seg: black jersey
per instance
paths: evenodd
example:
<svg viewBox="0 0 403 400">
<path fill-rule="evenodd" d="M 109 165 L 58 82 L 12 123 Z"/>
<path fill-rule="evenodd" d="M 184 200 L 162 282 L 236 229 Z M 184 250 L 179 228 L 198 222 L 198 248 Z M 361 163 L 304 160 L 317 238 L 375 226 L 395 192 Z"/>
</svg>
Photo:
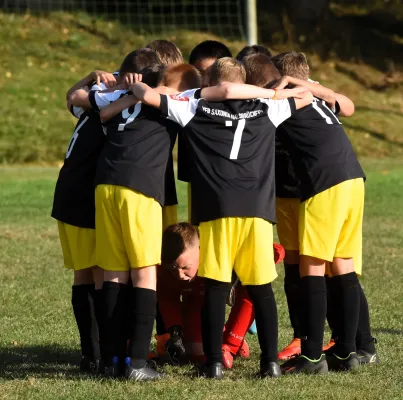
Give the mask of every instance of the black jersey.
<svg viewBox="0 0 403 400">
<path fill-rule="evenodd" d="M 336 115 L 326 104 L 323 100 L 314 98 L 312 104 L 300 109 L 290 118 L 280 125 L 277 131 L 284 146 L 290 153 L 296 173 L 300 181 L 301 202 L 333 186 L 350 179 L 365 177 L 364 173 L 358 161 L 351 144 L 341 124 Z"/>
<path fill-rule="evenodd" d="M 178 147 L 177 149 L 178 153 L 177 166 L 177 170 L 178 180 L 186 182 L 190 182 L 191 170 L 192 160 L 191 151 L 186 133 L 179 129 L 178 136 Z"/>
<path fill-rule="evenodd" d="M 172 205 L 177 203 L 173 169 L 172 151 L 175 141 L 178 128 L 175 124 L 163 118 L 158 110 L 140 103 L 124 110 L 105 124 L 107 136 L 104 148 L 100 156 L 95 180 L 95 184 L 109 184 L 123 186 L 135 190 L 155 199 L 162 205 Z M 108 93 L 92 92 L 90 98 L 94 108 L 100 109 L 121 97 L 127 95 L 128 91 L 117 91 Z M 168 165 L 171 171 L 166 171 Z M 170 191 L 166 197 L 166 190 Z"/>
<path fill-rule="evenodd" d="M 275 169 L 276 191 L 276 197 L 285 198 L 300 198 L 300 182 L 298 178 L 290 155 L 287 149 L 283 144 L 281 140 L 281 131 L 276 131 L 275 144 Z"/>
<path fill-rule="evenodd" d="M 105 138 L 100 119 L 99 114 L 90 109 L 86 111 L 77 107 L 72 107 L 71 112 L 79 119 L 72 136 L 66 152 L 64 163 L 60 171 L 55 190 L 52 213 L 51 214 L 53 218 L 71 225 L 86 228 L 95 228 L 95 213 L 94 180 L 99 156 L 103 147 Z"/>
<path fill-rule="evenodd" d="M 274 144 L 275 129 L 283 121 L 290 116 L 295 109 L 295 100 L 282 100 L 278 101 L 259 99 L 248 101 L 235 100 L 212 103 L 200 98 L 200 90 L 193 89 L 178 95 L 161 95 L 161 108 L 164 115 L 181 125 L 187 135 L 193 158 L 190 178 L 192 185 L 192 223 L 199 223 L 225 217 L 259 217 L 275 223 Z"/>
</svg>

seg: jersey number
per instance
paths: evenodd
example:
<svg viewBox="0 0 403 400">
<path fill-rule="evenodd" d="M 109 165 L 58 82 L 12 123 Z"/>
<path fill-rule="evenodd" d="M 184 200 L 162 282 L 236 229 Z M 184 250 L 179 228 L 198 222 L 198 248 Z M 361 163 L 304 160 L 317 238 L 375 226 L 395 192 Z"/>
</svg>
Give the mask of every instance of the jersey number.
<svg viewBox="0 0 403 400">
<path fill-rule="evenodd" d="M 140 113 L 141 109 L 141 103 L 138 103 L 135 105 L 134 112 L 130 114 L 129 111 L 129 109 L 126 109 L 122 111 L 122 118 L 126 120 L 126 122 L 118 125 L 118 131 L 124 131 L 126 125 L 131 123 L 137 116 Z"/>
<path fill-rule="evenodd" d="M 79 135 L 79 133 L 78 133 L 81 128 L 86 122 L 89 118 L 87 115 L 84 120 L 78 125 L 73 133 L 73 134 L 69 143 L 67 151 L 65 157 L 65 159 L 68 159 L 71 154 L 72 151 L 75 143 Z"/>
<path fill-rule="evenodd" d="M 245 126 L 246 120 L 244 119 L 240 119 L 239 121 L 238 119 L 237 127 L 235 131 L 233 143 L 229 159 L 237 159 L 238 157 L 239 152 L 241 144 L 242 136 Z M 232 126 L 232 121 L 226 121 L 226 126 Z"/>
</svg>

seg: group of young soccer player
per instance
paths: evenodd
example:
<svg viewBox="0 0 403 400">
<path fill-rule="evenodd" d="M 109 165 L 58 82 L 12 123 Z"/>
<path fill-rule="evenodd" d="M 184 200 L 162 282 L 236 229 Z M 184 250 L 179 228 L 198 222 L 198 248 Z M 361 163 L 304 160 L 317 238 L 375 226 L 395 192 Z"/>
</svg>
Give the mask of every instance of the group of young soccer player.
<svg viewBox="0 0 403 400">
<path fill-rule="evenodd" d="M 81 370 L 109 377 L 122 377 L 137 381 L 163 378 L 156 362 L 180 364 L 192 362 L 198 365 L 200 376 L 219 379 L 223 377 L 223 368 L 232 368 L 234 357 L 249 357 L 245 335 L 255 319 L 261 353 L 259 375 L 262 379 L 287 374 L 355 370 L 359 365 L 379 362 L 371 332 L 367 300 L 358 279 L 362 269 L 362 229 L 365 175 L 338 118 L 353 115 L 354 105 L 350 99 L 310 79 L 307 59 L 302 53 L 288 52 L 273 56 L 267 48 L 257 45 L 245 47 L 234 59 L 225 44 L 215 41 L 204 41 L 193 49 L 186 65 L 178 46 L 166 40 L 157 40 L 126 55 L 117 72 L 95 71 L 75 84 L 66 94 L 67 107 L 78 120 L 56 185 L 52 215 L 57 221 L 65 266 L 74 270 L 72 305 L 81 340 Z M 285 273 L 284 286 L 294 336 L 290 344 L 278 353 L 278 329 L 277 306 L 271 283 L 277 276 L 275 264 L 284 260 Z M 174 167 L 172 152 L 176 141 L 178 149 L 177 178 L 188 183 L 189 222 L 178 222 Z M 323 342 L 326 317 L 332 331 L 332 341 L 325 347 Z M 155 320 L 157 342 L 155 352 L 149 352 Z M 276 222 L 280 245 L 273 242 L 273 226 Z M 233 307 L 225 324 L 226 303 Z"/>
</svg>

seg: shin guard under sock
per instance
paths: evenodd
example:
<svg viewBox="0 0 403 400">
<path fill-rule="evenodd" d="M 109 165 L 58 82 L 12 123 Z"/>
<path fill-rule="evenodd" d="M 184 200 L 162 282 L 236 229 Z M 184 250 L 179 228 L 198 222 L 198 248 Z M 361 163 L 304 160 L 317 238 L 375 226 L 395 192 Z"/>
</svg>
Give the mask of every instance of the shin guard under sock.
<svg viewBox="0 0 403 400">
<path fill-rule="evenodd" d="M 107 367 L 112 365 L 113 359 L 114 357 L 119 355 L 120 350 L 122 346 L 122 328 L 124 321 L 125 312 L 127 305 L 126 303 L 128 286 L 124 284 L 113 282 L 104 282 L 102 290 L 103 292 L 103 319 L 105 330 L 105 342 L 104 351 L 105 357 L 104 362 Z"/>
<path fill-rule="evenodd" d="M 301 328 L 300 319 L 299 315 L 301 311 L 300 308 L 300 283 L 299 264 L 284 264 L 285 275 L 284 280 L 284 289 L 286 296 L 289 313 L 290 322 L 292 327 L 294 331 L 294 338 L 300 338 L 301 333 L 300 332 Z"/>
<path fill-rule="evenodd" d="M 336 326 L 338 325 L 337 320 L 340 318 L 339 313 L 339 309 L 338 305 L 335 301 L 334 291 L 332 285 L 333 280 L 329 276 L 325 275 L 325 279 L 327 291 L 327 313 L 326 318 L 329 326 L 332 332 L 332 339 L 335 339 L 337 336 Z"/>
<path fill-rule="evenodd" d="M 81 350 L 82 355 L 90 358 L 92 361 L 100 358 L 98 330 L 98 325 L 95 317 L 94 306 L 94 293 L 95 289 L 94 284 L 86 284 L 82 285 L 76 285 L 72 286 L 72 305 L 80 336 Z"/>
<path fill-rule="evenodd" d="M 339 325 L 336 330 L 337 332 L 336 344 L 333 352 L 340 357 L 346 357 L 352 352 L 356 352 L 356 346 L 355 341 L 357 332 L 360 308 L 360 303 L 359 282 L 355 271 L 347 274 L 335 276 L 333 278 L 335 301 L 337 302 L 339 309 L 339 317 L 337 321 Z"/>
<path fill-rule="evenodd" d="M 211 364 L 215 362 L 222 362 L 222 349 L 223 331 L 225 320 L 225 313 L 226 299 L 232 284 L 205 278 L 204 280 L 205 288 L 205 295 L 202 310 L 202 330 L 203 350 L 207 360 L 207 364 Z"/>
<path fill-rule="evenodd" d="M 322 353 L 323 340 L 324 336 L 324 327 L 326 316 L 326 289 L 325 278 L 322 276 L 306 276 L 301 279 L 301 301 L 302 305 L 301 334 L 301 354 L 312 360 L 316 360 L 320 358 Z"/>
<path fill-rule="evenodd" d="M 247 332 L 254 319 L 254 310 L 252 302 L 247 293 L 246 288 L 239 284 L 235 290 L 235 302 L 232 308 L 225 326 L 225 331 L 223 335 L 223 344 L 227 346 L 233 355 L 237 354 Z"/>
<path fill-rule="evenodd" d="M 255 310 L 255 316 L 259 343 L 261 350 L 261 365 L 270 362 L 277 362 L 278 342 L 278 328 L 277 307 L 271 283 L 263 285 L 247 285 L 246 288 L 251 299 Z"/>
<path fill-rule="evenodd" d="M 156 291 L 149 289 L 135 287 L 131 289 L 130 297 L 131 333 L 129 348 L 129 355 L 131 359 L 131 365 L 135 368 L 141 368 L 145 366 L 147 357 L 149 350 L 156 313 L 157 300 Z"/>
<path fill-rule="evenodd" d="M 97 321 L 99 336 L 100 357 L 103 361 L 105 357 L 105 349 L 104 349 L 106 341 L 105 336 L 105 324 L 103 318 L 104 318 L 103 311 L 103 307 L 104 301 L 102 288 L 94 291 L 94 308 L 95 316 Z"/>
<path fill-rule="evenodd" d="M 167 331 L 164 324 L 159 308 L 158 304 L 157 302 L 156 311 L 156 334 L 160 336 L 161 335 L 163 335 L 167 333 Z"/>
</svg>

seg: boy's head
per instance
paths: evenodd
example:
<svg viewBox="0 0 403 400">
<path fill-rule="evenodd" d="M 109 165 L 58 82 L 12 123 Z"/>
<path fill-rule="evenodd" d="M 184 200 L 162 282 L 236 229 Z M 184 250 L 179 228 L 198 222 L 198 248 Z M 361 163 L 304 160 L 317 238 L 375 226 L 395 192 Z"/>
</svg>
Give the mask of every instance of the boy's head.
<svg viewBox="0 0 403 400">
<path fill-rule="evenodd" d="M 210 67 L 209 72 L 209 86 L 213 86 L 223 82 L 240 83 L 245 83 L 246 79 L 246 74 L 245 69 L 241 62 L 234 58 L 228 57 L 223 58 L 219 59 Z"/>
<path fill-rule="evenodd" d="M 199 234 L 197 228 L 188 223 L 176 223 L 178 224 L 171 225 L 164 231 L 162 239 L 162 244 L 161 263 L 163 268 L 168 268 L 169 270 L 178 280 L 189 281 L 196 276 L 199 264 Z"/>
<path fill-rule="evenodd" d="M 196 68 L 189 64 L 181 64 L 177 65 L 173 65 L 167 68 L 164 73 L 161 84 L 168 87 L 178 90 L 180 92 L 190 89 L 199 88 L 201 84 L 201 74 Z"/>
<path fill-rule="evenodd" d="M 208 86 L 208 71 L 212 64 L 218 59 L 226 57 L 232 57 L 231 53 L 227 46 L 222 43 L 218 41 L 211 40 L 207 40 L 197 45 L 191 52 L 189 59 L 189 63 L 197 68 L 201 72 L 202 76 L 202 87 Z"/>
<path fill-rule="evenodd" d="M 166 67 L 161 64 L 154 64 L 141 70 L 140 72 L 142 75 L 142 82 L 150 86 L 150 87 L 154 87 L 158 86 L 162 79 L 164 75 L 166 68 Z"/>
<path fill-rule="evenodd" d="M 182 64 L 184 62 L 182 54 L 179 48 L 173 43 L 169 41 L 165 40 L 155 40 L 151 42 L 145 47 L 152 49 L 156 53 L 159 58 L 161 63 L 165 66 L 169 66 L 178 64 Z"/>
<path fill-rule="evenodd" d="M 263 46 L 259 45 L 253 45 L 251 46 L 246 46 L 240 51 L 236 57 L 239 61 L 241 61 L 246 57 L 255 54 L 264 54 L 269 57 L 271 58 L 272 54 L 269 49 Z"/>
<path fill-rule="evenodd" d="M 287 53 L 282 53 L 272 58 L 274 64 L 283 77 L 285 75 L 304 80 L 308 80 L 310 71 L 307 59 L 304 53 L 300 52 L 285 52 Z"/>
<path fill-rule="evenodd" d="M 119 70 L 119 76 L 122 77 L 127 73 L 141 73 L 141 71 L 145 69 L 161 63 L 156 53 L 152 50 L 148 48 L 142 48 L 132 52 L 127 55 L 123 61 Z"/>
<path fill-rule="evenodd" d="M 246 73 L 246 83 L 261 87 L 270 88 L 274 87 L 280 78 L 281 80 L 281 74 L 274 65 L 270 58 L 266 55 L 262 53 L 257 53 L 244 57 L 241 63 L 244 65 Z"/>
</svg>

